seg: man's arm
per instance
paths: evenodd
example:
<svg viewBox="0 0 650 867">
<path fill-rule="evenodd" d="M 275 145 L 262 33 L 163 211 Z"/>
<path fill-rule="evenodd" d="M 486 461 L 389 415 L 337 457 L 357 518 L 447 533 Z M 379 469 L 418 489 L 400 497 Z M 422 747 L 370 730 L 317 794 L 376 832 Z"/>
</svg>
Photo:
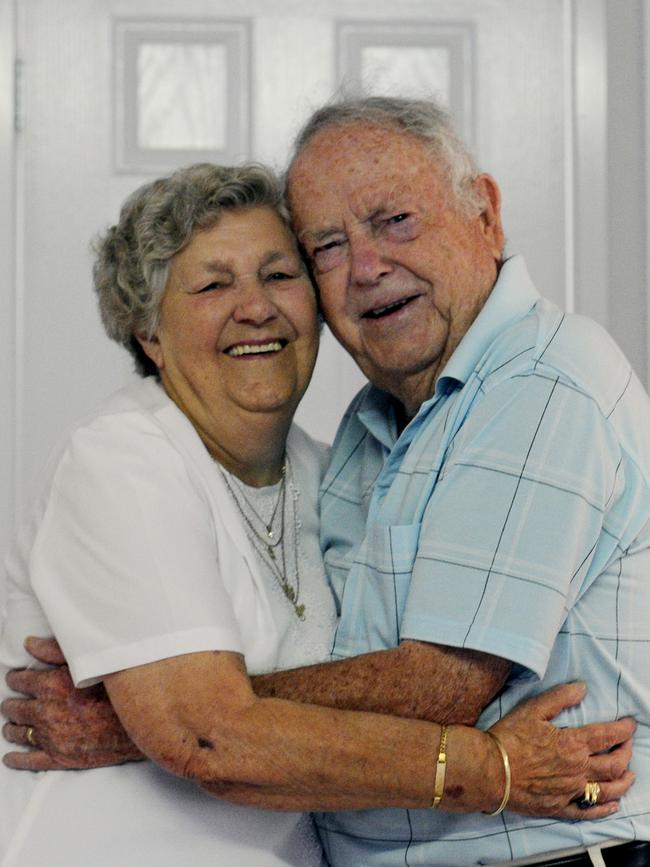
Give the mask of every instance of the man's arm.
<svg viewBox="0 0 650 867">
<path fill-rule="evenodd" d="M 502 687 L 510 670 L 510 661 L 489 654 L 415 641 L 406 640 L 397 648 L 365 654 L 346 660 L 320 664 L 252 677 L 253 687 L 258 697 L 273 697 L 348 710 L 354 709 L 445 723 L 474 724 L 483 709 Z"/>
<path fill-rule="evenodd" d="M 240 656 L 229 652 L 188 654 L 108 675 L 105 686 L 118 716 L 140 750 L 171 772 L 195 781 L 212 794 L 239 803 L 276 809 L 352 809 L 377 806 L 430 807 L 441 728 L 426 722 L 318 707 L 275 699 L 259 699 L 253 693 Z M 511 809 L 525 813 L 583 818 L 573 799 L 583 791 L 586 780 L 601 780 L 600 804 L 590 810 L 589 818 L 599 818 L 617 810 L 615 801 L 629 788 L 634 776 L 625 769 L 631 754 L 631 735 L 635 726 L 629 719 L 575 729 L 556 729 L 548 722 L 562 709 L 583 699 L 585 685 L 573 684 L 553 690 L 520 706 L 494 727 L 510 755 L 512 770 Z M 447 778 L 441 809 L 455 811 L 494 810 L 503 796 L 504 776 L 502 760 L 490 737 L 476 729 L 453 725 L 449 732 Z M 37 744 L 48 735 L 46 718 L 52 707 L 35 700 L 7 699 L 2 706 L 17 727 L 33 726 Z M 10 766 L 44 769 L 47 758 L 37 752 L 12 754 L 4 759 Z M 11 676 L 15 687 L 24 688 L 28 682 L 47 679 L 51 672 L 24 671 Z M 603 751 L 624 741 L 621 747 L 605 755 Z"/>
</svg>

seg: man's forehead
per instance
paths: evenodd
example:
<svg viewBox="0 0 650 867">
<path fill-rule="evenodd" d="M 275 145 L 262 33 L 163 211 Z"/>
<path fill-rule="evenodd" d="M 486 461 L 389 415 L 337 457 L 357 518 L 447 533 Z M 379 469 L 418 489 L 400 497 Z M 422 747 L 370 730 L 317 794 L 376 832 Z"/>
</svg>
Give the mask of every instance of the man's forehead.
<svg viewBox="0 0 650 867">
<path fill-rule="evenodd" d="M 329 222 L 336 214 L 328 215 L 327 211 L 351 210 L 358 219 L 371 219 L 373 215 L 390 209 L 397 203 L 404 205 L 408 200 L 421 198 L 440 172 L 424 142 L 400 130 L 365 126 L 360 128 L 323 130 L 308 144 L 295 160 L 288 177 L 288 201 L 296 226 L 301 235 L 306 231 L 322 234 L 329 228 Z M 423 185 L 423 170 L 428 178 Z"/>
<path fill-rule="evenodd" d="M 305 145 L 296 157 L 289 171 L 289 185 L 323 176 L 323 169 L 349 176 L 374 169 L 384 170 L 392 166 L 396 172 L 406 172 L 413 163 L 431 162 L 432 156 L 426 142 L 410 133 L 398 128 L 359 123 L 347 125 L 327 127 L 317 132 Z"/>
<path fill-rule="evenodd" d="M 362 186 L 350 195 L 336 195 L 325 201 L 321 200 L 311 207 L 308 194 L 304 199 L 298 197 L 292 210 L 297 236 L 302 243 L 308 238 L 315 241 L 321 240 L 331 233 L 341 230 L 349 216 L 360 222 L 372 222 L 393 213 L 395 209 L 412 208 L 420 197 L 414 187 L 396 182 L 379 187 L 371 184 Z"/>
</svg>

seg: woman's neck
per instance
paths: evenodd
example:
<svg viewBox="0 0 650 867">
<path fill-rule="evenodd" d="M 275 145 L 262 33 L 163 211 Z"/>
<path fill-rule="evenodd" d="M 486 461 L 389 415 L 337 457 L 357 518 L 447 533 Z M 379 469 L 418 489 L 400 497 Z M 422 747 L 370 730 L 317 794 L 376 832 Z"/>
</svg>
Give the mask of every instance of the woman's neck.
<svg viewBox="0 0 650 867">
<path fill-rule="evenodd" d="M 220 425 L 218 430 L 204 430 L 197 428 L 199 435 L 213 459 L 246 484 L 256 487 L 268 486 L 276 483 L 281 479 L 285 458 L 286 439 L 291 422 L 275 413 L 248 413 L 245 418 L 230 419 L 226 425 Z"/>
<path fill-rule="evenodd" d="M 190 421 L 213 459 L 246 484 L 258 487 L 274 484 L 280 480 L 285 458 L 286 440 L 297 404 L 288 402 L 268 411 L 252 409 L 231 402 L 215 401 L 214 407 L 205 400 L 195 398 L 191 390 L 180 393 L 166 377 L 161 376 L 161 384 L 169 397 Z"/>
</svg>

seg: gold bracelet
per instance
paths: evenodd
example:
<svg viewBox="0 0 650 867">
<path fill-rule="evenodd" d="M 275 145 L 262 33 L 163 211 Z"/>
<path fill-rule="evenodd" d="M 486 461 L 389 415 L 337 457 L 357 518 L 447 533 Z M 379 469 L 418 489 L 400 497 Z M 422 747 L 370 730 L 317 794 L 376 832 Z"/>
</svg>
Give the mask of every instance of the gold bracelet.
<svg viewBox="0 0 650 867">
<path fill-rule="evenodd" d="M 441 725 L 440 740 L 436 766 L 435 780 L 434 785 L 434 797 L 431 805 L 431 809 L 436 809 L 439 805 L 443 797 L 446 773 L 447 755 L 447 743 L 448 729 L 446 725 Z"/>
<path fill-rule="evenodd" d="M 505 778 L 505 786 L 503 798 L 498 808 L 493 812 L 484 811 L 489 816 L 497 816 L 504 810 L 509 800 L 511 788 L 511 772 L 509 758 L 505 749 L 499 738 L 493 732 L 489 730 L 485 732 L 495 743 L 500 753 L 503 763 Z"/>
</svg>

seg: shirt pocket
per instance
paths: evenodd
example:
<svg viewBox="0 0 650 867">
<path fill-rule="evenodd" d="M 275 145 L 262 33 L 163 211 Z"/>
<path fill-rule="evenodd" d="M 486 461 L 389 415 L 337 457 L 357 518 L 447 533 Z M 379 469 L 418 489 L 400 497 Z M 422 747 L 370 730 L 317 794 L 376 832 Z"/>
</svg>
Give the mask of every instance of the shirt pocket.
<svg viewBox="0 0 650 867">
<path fill-rule="evenodd" d="M 365 538 L 346 579 L 341 604 L 340 619 L 333 651 L 335 657 L 344 657 L 399 646 L 400 628 L 410 584 L 412 572 L 418 548 L 421 524 L 415 524 L 390 526 L 375 524 L 368 526 Z"/>
</svg>

